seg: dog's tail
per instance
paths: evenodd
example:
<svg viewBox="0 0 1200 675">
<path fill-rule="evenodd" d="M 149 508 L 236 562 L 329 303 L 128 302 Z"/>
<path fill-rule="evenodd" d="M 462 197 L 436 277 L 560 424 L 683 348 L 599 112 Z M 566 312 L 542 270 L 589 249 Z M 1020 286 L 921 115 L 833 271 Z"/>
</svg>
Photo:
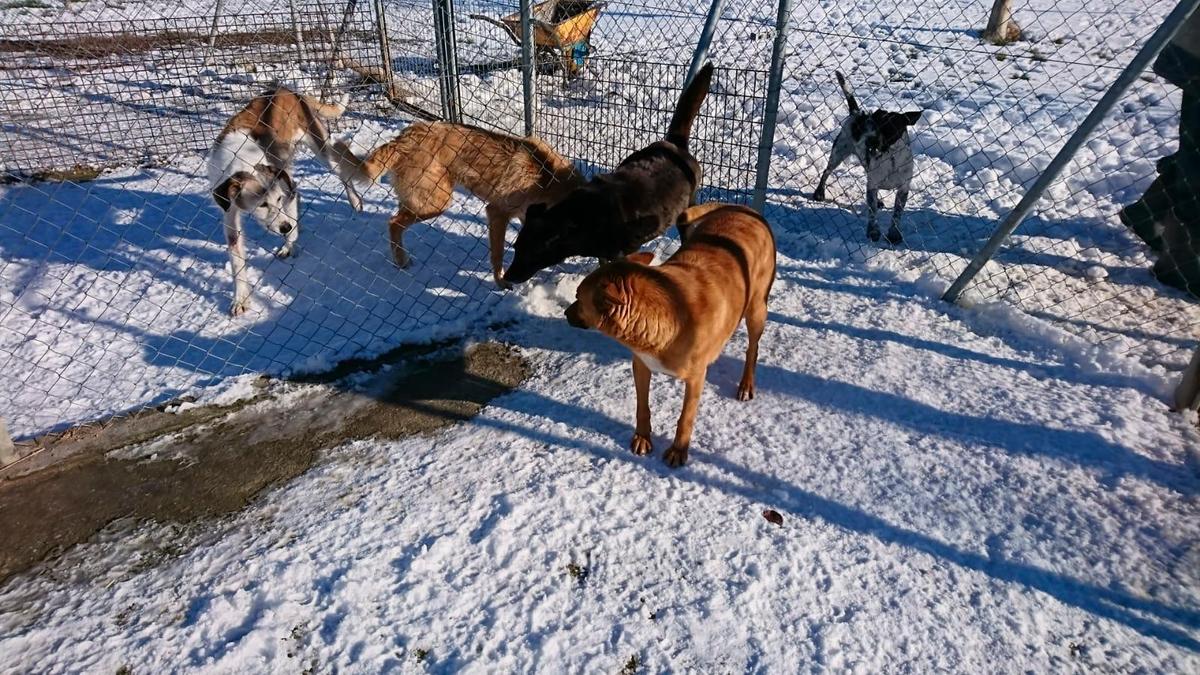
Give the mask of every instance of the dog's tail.
<svg viewBox="0 0 1200 675">
<path fill-rule="evenodd" d="M 713 72 L 713 67 L 711 63 L 707 63 L 695 76 L 682 93 L 670 123 L 665 139 L 686 151 L 692 125 L 709 90 Z"/>
<path fill-rule="evenodd" d="M 370 151 L 365 158 L 359 157 L 343 141 L 335 141 L 332 145 L 339 162 L 347 168 L 347 175 L 356 183 L 369 185 L 375 183 L 384 175 L 404 165 L 417 149 L 422 140 L 430 132 L 430 124 L 417 122 L 411 125 L 394 138 Z"/>
<path fill-rule="evenodd" d="M 399 159 L 392 143 L 387 143 L 372 150 L 365 158 L 357 155 L 345 142 L 338 140 L 332 143 L 333 154 L 349 179 L 355 183 L 367 185 L 374 184 L 382 176 L 389 171 L 394 163 Z"/>
<path fill-rule="evenodd" d="M 850 88 L 843 75 L 840 71 L 835 71 L 837 80 L 848 103 L 849 111 L 852 113 L 857 113 L 860 109 L 852 90 Z"/>
<path fill-rule="evenodd" d="M 307 95 L 299 95 L 304 102 L 313 112 L 326 120 L 331 120 L 339 118 L 344 114 L 348 106 L 350 95 L 344 92 L 336 103 L 326 103 Z"/>
</svg>

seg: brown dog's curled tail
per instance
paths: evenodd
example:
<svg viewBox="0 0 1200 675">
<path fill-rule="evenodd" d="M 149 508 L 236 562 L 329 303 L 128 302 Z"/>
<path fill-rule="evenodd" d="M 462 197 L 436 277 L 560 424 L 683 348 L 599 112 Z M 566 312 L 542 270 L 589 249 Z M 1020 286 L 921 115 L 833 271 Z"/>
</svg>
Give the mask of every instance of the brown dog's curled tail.
<svg viewBox="0 0 1200 675">
<path fill-rule="evenodd" d="M 709 90 L 713 72 L 713 67 L 711 63 L 706 63 L 687 86 L 681 95 L 669 126 L 665 139 L 682 149 L 687 150 L 692 125 Z"/>
</svg>

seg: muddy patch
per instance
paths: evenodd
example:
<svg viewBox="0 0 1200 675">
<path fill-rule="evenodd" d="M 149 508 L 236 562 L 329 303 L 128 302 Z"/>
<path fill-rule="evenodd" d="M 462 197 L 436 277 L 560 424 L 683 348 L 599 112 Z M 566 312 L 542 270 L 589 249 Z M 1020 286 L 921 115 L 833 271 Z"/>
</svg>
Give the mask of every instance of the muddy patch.
<svg viewBox="0 0 1200 675">
<path fill-rule="evenodd" d="M 362 369 L 314 378 L 271 383 L 256 398 L 225 408 L 192 408 L 183 416 L 162 412 L 115 421 L 90 434 L 60 434 L 43 452 L 56 461 L 33 473 L 0 482 L 0 581 L 91 537 L 111 521 L 127 517 L 160 521 L 186 521 L 238 511 L 263 489 L 307 471 L 323 449 L 366 438 L 400 438 L 430 432 L 473 417 L 488 401 L 518 385 L 528 374 L 527 364 L 509 346 L 487 342 L 464 350 L 460 345 L 427 353 L 393 354 L 381 359 L 358 364 Z"/>
</svg>

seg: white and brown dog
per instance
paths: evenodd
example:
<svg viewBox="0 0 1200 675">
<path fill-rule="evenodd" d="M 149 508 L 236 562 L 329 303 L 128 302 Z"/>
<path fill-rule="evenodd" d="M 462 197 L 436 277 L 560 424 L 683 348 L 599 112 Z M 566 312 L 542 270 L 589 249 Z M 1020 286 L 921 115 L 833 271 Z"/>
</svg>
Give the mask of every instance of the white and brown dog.
<svg viewBox="0 0 1200 675">
<path fill-rule="evenodd" d="M 826 183 L 831 173 L 851 155 L 856 156 L 866 171 L 868 216 L 867 235 L 872 241 L 878 241 L 881 235 L 877 220 L 879 205 L 879 190 L 896 190 L 896 197 L 890 227 L 886 236 L 889 243 L 898 244 L 904 240 L 898 226 L 908 198 L 913 174 L 914 159 L 908 129 L 920 119 L 922 111 L 898 113 L 878 109 L 869 114 L 860 108 L 842 73 L 837 72 L 836 77 L 848 103 L 850 115 L 844 122 L 833 144 L 829 161 L 812 196 L 815 201 L 824 201 Z"/>
<path fill-rule="evenodd" d="M 284 237 L 286 242 L 274 252 L 279 258 L 287 257 L 294 252 L 299 233 L 299 202 L 297 189 L 290 172 L 296 149 L 303 143 L 343 182 L 350 203 L 355 210 L 361 210 L 363 202 L 350 181 L 354 167 L 330 141 L 326 121 L 340 117 L 345 112 L 348 95 L 336 104 L 327 104 L 284 88 L 278 88 L 257 97 L 230 119 L 215 141 L 208 160 L 208 173 L 213 199 L 224 213 L 224 228 L 234 282 L 234 298 L 230 312 L 235 317 L 249 308 L 249 285 L 246 279 L 244 240 L 241 213 L 250 212 L 269 231 Z"/>
</svg>

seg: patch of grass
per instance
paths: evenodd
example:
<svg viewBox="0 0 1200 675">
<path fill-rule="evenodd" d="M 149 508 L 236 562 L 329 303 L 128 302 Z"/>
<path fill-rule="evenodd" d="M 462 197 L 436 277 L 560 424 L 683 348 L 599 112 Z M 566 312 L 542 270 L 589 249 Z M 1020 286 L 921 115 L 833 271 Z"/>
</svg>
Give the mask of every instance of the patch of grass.
<svg viewBox="0 0 1200 675">
<path fill-rule="evenodd" d="M 1031 48 L 1029 56 L 1032 61 L 1039 62 L 1045 62 L 1048 60 L 1047 56 L 1043 54 L 1035 48 Z"/>
<path fill-rule="evenodd" d="M 1008 56 L 1005 52 L 997 52 L 994 56 L 995 60 L 1002 62 L 1007 60 Z"/>
<path fill-rule="evenodd" d="M 418 648 L 414 649 L 413 653 L 415 660 L 419 663 L 424 663 L 428 658 L 430 653 L 428 649 Z"/>
<path fill-rule="evenodd" d="M 620 672 L 620 675 L 636 675 L 638 670 L 639 662 L 636 655 L 631 655 Z"/>
<path fill-rule="evenodd" d="M 25 174 L 7 173 L 0 175 L 0 184 L 59 182 L 71 182 L 80 183 L 94 180 L 103 173 L 103 168 L 86 165 L 77 164 L 67 169 L 44 169 Z"/>
<path fill-rule="evenodd" d="M 128 665 L 123 665 L 116 670 L 115 675 L 133 675 L 133 669 Z"/>
</svg>

